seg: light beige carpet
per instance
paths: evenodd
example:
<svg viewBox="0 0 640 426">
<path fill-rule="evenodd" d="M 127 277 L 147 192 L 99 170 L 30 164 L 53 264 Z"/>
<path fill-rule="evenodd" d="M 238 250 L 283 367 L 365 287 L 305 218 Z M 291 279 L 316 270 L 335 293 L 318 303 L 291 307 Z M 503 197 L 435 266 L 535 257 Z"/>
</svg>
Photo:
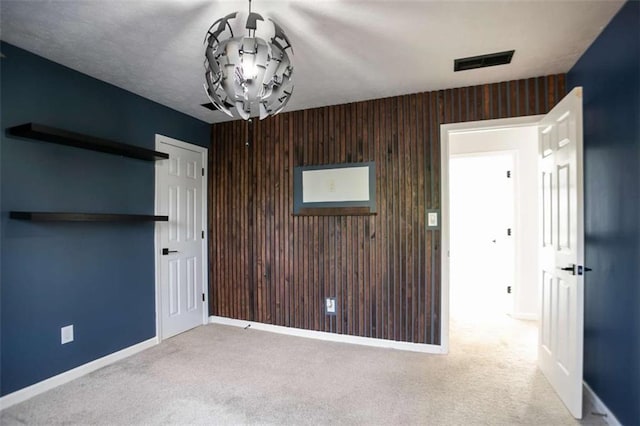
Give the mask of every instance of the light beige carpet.
<svg viewBox="0 0 640 426">
<path fill-rule="evenodd" d="M 569 425 L 578 423 L 572 418 L 535 365 L 535 327 L 523 322 L 508 319 L 479 327 L 474 321 L 452 323 L 452 351 L 448 356 L 432 355 L 327 342 L 217 325 L 204 326 L 167 340 L 157 346 L 5 410 L 0 417 L 2 425 L 33 424 L 108 424 L 113 425 L 164 424 L 388 424 L 463 425 Z M 601 417 L 587 416 L 582 423 L 603 425 Z"/>
</svg>

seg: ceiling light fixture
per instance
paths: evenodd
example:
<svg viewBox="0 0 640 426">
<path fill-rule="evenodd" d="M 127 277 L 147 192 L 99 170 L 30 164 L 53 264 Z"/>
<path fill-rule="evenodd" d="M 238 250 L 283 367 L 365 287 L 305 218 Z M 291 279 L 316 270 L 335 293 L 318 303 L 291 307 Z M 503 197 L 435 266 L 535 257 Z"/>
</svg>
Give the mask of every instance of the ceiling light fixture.
<svg viewBox="0 0 640 426">
<path fill-rule="evenodd" d="M 245 27 L 247 36 L 234 37 L 230 21 L 236 17 L 238 12 L 232 13 L 214 22 L 208 31 L 205 41 L 205 90 L 214 107 L 234 118 L 233 110 L 241 119 L 249 120 L 251 116 L 259 115 L 260 119 L 277 114 L 283 109 L 289 100 L 293 91 L 293 68 L 287 50 L 292 50 L 291 44 L 281 27 L 271 19 L 272 35 L 269 41 L 256 36 L 257 21 L 265 22 L 261 15 L 251 12 L 251 0 L 249 0 L 249 12 Z"/>
</svg>

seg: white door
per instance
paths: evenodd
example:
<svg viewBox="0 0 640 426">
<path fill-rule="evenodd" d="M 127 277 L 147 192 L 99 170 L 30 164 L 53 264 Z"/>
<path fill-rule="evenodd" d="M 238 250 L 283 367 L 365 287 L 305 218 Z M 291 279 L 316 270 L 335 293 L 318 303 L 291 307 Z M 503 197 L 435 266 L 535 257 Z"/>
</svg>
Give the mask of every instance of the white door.
<svg viewBox="0 0 640 426">
<path fill-rule="evenodd" d="M 156 214 L 169 216 L 168 223 L 159 222 L 156 229 L 156 261 L 159 271 L 158 311 L 160 336 L 164 339 L 206 323 L 206 294 L 205 229 L 206 185 L 204 168 L 206 149 L 157 135 L 156 150 L 169 154 L 169 159 L 158 161 L 156 165 Z"/>
<path fill-rule="evenodd" d="M 512 293 L 508 293 L 508 287 L 514 287 L 515 263 L 513 236 L 514 218 L 515 195 L 512 175 L 514 171 L 514 153 L 490 152 L 489 153 L 451 156 L 449 164 L 450 231 L 450 314 L 458 321 L 468 320 L 476 324 L 479 319 L 497 319 L 513 311 Z"/>
<path fill-rule="evenodd" d="M 582 121 L 582 87 L 573 90 L 541 120 L 539 129 L 541 232 L 541 250 L 540 254 L 541 274 L 541 293 L 538 359 L 540 368 L 574 417 L 582 418 L 582 410 L 584 279 L 583 275 L 584 247 L 583 216 Z"/>
</svg>

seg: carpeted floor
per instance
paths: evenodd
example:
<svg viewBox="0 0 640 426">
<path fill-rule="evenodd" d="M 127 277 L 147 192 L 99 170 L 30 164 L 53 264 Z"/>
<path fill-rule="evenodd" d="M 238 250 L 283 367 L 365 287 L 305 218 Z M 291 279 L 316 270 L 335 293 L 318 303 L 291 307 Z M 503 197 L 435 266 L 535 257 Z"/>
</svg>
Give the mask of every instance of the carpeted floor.
<svg viewBox="0 0 640 426">
<path fill-rule="evenodd" d="M 108 424 L 112 425 L 161 424 L 340 424 L 517 425 L 577 425 L 535 365 L 535 327 L 525 322 L 508 320 L 488 324 L 480 330 L 475 322 L 453 322 L 451 352 L 448 356 L 432 355 L 327 342 L 217 325 L 204 326 L 167 340 L 157 346 L 5 410 L 0 417 L 2 425 L 33 424 Z M 587 416 L 581 424 L 603 424 L 601 417 Z"/>
</svg>

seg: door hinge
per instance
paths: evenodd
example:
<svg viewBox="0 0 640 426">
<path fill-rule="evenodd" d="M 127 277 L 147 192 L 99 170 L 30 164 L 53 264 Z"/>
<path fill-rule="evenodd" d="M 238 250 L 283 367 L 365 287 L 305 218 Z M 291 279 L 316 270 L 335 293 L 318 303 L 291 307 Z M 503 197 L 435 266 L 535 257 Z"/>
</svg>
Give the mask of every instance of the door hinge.
<svg viewBox="0 0 640 426">
<path fill-rule="evenodd" d="M 507 236 L 511 236 L 512 235 L 512 231 L 511 228 L 508 228 L 507 231 Z"/>
<path fill-rule="evenodd" d="M 203 229 L 201 232 L 201 238 L 204 239 L 205 237 L 205 233 Z"/>
<path fill-rule="evenodd" d="M 203 176 L 205 176 L 205 169 L 203 168 L 201 169 L 202 175 Z"/>
<path fill-rule="evenodd" d="M 507 178 L 511 178 L 511 171 L 508 171 L 506 172 Z"/>
<path fill-rule="evenodd" d="M 202 293 L 202 301 L 205 302 L 205 293 Z"/>
<path fill-rule="evenodd" d="M 507 293 L 510 294 L 512 293 L 512 288 L 511 286 L 507 286 Z"/>
</svg>

